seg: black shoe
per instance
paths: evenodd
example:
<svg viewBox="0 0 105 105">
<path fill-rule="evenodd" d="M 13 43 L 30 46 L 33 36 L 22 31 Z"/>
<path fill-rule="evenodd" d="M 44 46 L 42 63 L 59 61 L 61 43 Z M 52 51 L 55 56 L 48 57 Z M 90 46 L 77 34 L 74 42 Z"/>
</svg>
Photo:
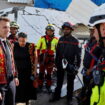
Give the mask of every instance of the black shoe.
<svg viewBox="0 0 105 105">
<path fill-rule="evenodd" d="M 61 97 L 57 97 L 53 95 L 49 100 L 49 102 L 55 102 L 61 99 L 59 98 Z"/>
<path fill-rule="evenodd" d="M 50 102 L 54 102 L 59 101 L 60 98 L 52 98 L 48 101 Z"/>
<path fill-rule="evenodd" d="M 38 93 L 40 93 L 44 90 L 42 90 L 42 86 L 39 86 L 37 90 Z"/>
<path fill-rule="evenodd" d="M 67 100 L 67 105 L 73 105 L 73 102 L 71 100 Z"/>
<path fill-rule="evenodd" d="M 77 100 L 78 105 L 79 105 L 80 101 L 81 101 L 81 97 L 77 96 L 75 97 Z"/>
<path fill-rule="evenodd" d="M 29 101 L 28 102 L 27 100 L 26 105 L 29 105 Z"/>
<path fill-rule="evenodd" d="M 46 87 L 49 94 L 52 93 L 51 87 Z"/>
</svg>

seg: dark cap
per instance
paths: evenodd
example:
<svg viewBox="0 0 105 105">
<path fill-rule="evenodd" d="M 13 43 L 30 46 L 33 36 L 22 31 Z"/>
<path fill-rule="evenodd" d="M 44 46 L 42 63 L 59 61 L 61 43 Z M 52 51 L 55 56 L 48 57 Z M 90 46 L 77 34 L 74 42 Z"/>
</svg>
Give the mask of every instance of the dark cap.
<svg viewBox="0 0 105 105">
<path fill-rule="evenodd" d="M 73 29 L 73 25 L 69 22 L 64 22 L 63 26 L 62 24 L 62 29 L 64 29 L 66 27 Z"/>
</svg>

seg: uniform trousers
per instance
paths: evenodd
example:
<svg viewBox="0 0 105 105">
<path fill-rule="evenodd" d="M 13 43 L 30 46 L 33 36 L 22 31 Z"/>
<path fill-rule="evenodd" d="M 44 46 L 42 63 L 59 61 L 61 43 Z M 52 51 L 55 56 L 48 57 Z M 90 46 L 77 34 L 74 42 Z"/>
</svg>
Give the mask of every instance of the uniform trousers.
<svg viewBox="0 0 105 105">
<path fill-rule="evenodd" d="M 14 80 L 10 80 L 12 81 L 9 81 L 9 83 L 4 85 L 5 84 L 0 84 L 0 88 L 2 95 L 3 99 L 0 101 L 0 105 L 15 105 L 15 98 L 16 90 L 16 86 Z"/>
</svg>

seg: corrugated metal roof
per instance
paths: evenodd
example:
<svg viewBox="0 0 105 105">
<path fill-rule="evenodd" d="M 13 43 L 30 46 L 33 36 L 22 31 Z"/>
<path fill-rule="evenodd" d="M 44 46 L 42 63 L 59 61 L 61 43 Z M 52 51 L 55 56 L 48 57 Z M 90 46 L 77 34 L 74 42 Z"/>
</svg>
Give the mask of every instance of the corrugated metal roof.
<svg viewBox="0 0 105 105">
<path fill-rule="evenodd" d="M 8 2 L 15 3 L 30 3 L 30 0 L 8 0 Z"/>
</svg>

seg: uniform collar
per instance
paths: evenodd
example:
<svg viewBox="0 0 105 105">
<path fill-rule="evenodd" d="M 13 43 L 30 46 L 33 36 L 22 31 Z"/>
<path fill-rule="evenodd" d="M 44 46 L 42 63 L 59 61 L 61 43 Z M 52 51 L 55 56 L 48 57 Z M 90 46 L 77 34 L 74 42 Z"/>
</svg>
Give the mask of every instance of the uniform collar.
<svg viewBox="0 0 105 105">
<path fill-rule="evenodd" d="M 2 38 L 0 37 L 1 42 L 2 41 L 6 41 L 6 38 Z"/>
</svg>

